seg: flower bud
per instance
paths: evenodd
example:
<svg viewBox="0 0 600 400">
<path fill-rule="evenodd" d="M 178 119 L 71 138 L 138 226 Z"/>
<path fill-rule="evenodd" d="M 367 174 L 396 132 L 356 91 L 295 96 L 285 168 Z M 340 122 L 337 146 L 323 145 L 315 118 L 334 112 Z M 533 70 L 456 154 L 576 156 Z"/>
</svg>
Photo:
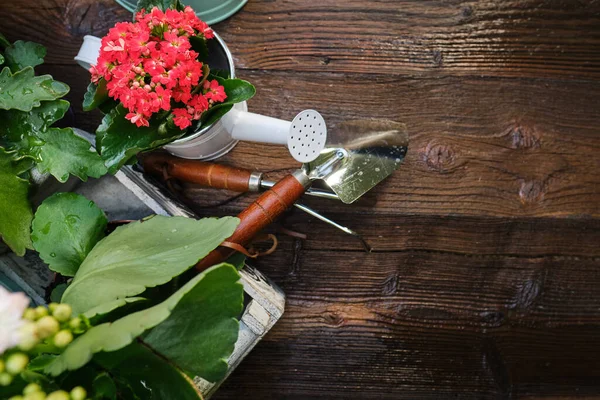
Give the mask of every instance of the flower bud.
<svg viewBox="0 0 600 400">
<path fill-rule="evenodd" d="M 23 353 L 16 353 L 11 355 L 6 359 L 5 366 L 5 371 L 14 376 L 22 372 L 28 364 L 29 360 L 28 356 Z"/>
<path fill-rule="evenodd" d="M 39 384 L 35 383 L 29 383 L 23 390 L 23 394 L 25 395 L 36 392 L 41 392 L 42 390 L 42 389 Z"/>
<path fill-rule="evenodd" d="M 13 396 L 8 399 L 9 400 L 24 400 L 23 396 L 17 395 L 15 396 Z"/>
<path fill-rule="evenodd" d="M 36 324 L 39 338 L 41 339 L 45 339 L 55 334 L 60 328 L 59 322 L 55 318 L 51 316 L 45 316 L 38 320 Z"/>
<path fill-rule="evenodd" d="M 35 321 L 37 319 L 37 315 L 35 310 L 31 308 L 27 308 L 24 312 L 23 315 L 23 319 L 31 321 Z"/>
<path fill-rule="evenodd" d="M 73 337 L 72 333 L 68 330 L 60 330 L 54 337 L 53 341 L 55 346 L 59 348 L 63 348 L 67 346 L 73 341 Z"/>
<path fill-rule="evenodd" d="M 70 319 L 72 314 L 72 309 L 70 305 L 66 304 L 58 304 L 52 314 L 59 322 L 64 322 Z"/>
<path fill-rule="evenodd" d="M 19 349 L 23 351 L 29 351 L 35 347 L 39 342 L 38 335 L 38 331 L 36 323 L 32 322 L 28 322 L 21 327 L 19 331 L 20 336 L 19 343 Z"/>
<path fill-rule="evenodd" d="M 87 394 L 86 390 L 82 387 L 80 386 L 76 386 L 78 387 L 73 388 L 71 392 L 70 391 L 71 400 L 85 400 L 87 395 Z"/>
<path fill-rule="evenodd" d="M 47 399 L 46 394 L 43 392 L 34 392 L 28 394 L 23 397 L 23 400 L 43 400 Z"/>
<path fill-rule="evenodd" d="M 7 386 L 11 384 L 13 379 L 13 376 L 10 374 L 6 372 L 2 372 L 4 373 L 0 373 L 0 386 Z"/>
<path fill-rule="evenodd" d="M 66 391 L 61 390 L 50 393 L 46 398 L 46 400 L 70 400 L 70 396 L 69 395 Z"/>
<path fill-rule="evenodd" d="M 38 319 L 48 315 L 48 310 L 46 307 L 42 306 L 39 306 L 35 308 L 36 318 Z"/>
<path fill-rule="evenodd" d="M 58 305 L 60 304 L 58 303 L 53 302 L 48 305 L 48 309 L 50 313 L 53 313 Z"/>
<path fill-rule="evenodd" d="M 69 328 L 70 328 L 75 331 L 79 330 L 79 329 L 83 328 L 83 326 L 81 318 L 77 317 L 73 318 L 69 321 Z"/>
</svg>

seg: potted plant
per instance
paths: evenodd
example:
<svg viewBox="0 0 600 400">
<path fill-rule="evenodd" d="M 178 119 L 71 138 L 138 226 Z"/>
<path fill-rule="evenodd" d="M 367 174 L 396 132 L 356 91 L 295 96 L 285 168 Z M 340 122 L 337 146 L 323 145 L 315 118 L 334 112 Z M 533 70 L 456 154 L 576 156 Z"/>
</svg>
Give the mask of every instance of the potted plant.
<svg viewBox="0 0 600 400">
<path fill-rule="evenodd" d="M 190 7 L 183 7 L 179 1 L 142 0 L 138 4 L 138 10 L 132 23 L 124 22 L 116 24 L 101 41 L 99 57 L 91 69 L 92 78 L 84 102 L 84 110 L 100 109 L 105 115 L 96 133 L 96 146 L 110 172 L 114 172 L 126 163 L 131 161 L 137 153 L 164 145 L 213 125 L 237 103 L 243 102 L 254 96 L 255 90 L 251 84 L 243 80 L 230 78 L 229 71 L 212 69 L 209 65 L 209 42 L 215 37 L 212 29 L 198 18 Z"/>
</svg>

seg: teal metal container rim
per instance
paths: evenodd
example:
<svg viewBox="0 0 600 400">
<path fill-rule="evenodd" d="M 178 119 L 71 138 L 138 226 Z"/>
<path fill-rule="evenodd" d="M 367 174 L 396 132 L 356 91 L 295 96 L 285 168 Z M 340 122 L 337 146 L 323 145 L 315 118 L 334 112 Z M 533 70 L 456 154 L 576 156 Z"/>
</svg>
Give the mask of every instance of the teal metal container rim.
<svg viewBox="0 0 600 400">
<path fill-rule="evenodd" d="M 220 22 L 228 18 L 237 12 L 246 4 L 248 0 L 184 0 L 183 3 L 192 7 L 200 19 L 210 25 Z M 131 12 L 134 12 L 136 5 L 136 0 L 114 0 L 119 4 Z"/>
</svg>

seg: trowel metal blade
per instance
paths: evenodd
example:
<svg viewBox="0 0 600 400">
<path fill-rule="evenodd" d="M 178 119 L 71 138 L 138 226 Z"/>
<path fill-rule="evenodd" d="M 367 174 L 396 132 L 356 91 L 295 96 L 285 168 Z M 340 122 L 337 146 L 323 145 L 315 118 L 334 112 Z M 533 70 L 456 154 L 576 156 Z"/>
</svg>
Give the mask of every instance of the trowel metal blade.
<svg viewBox="0 0 600 400">
<path fill-rule="evenodd" d="M 395 171 L 403 161 L 408 148 L 408 135 L 404 124 L 389 120 L 356 120 L 340 123 L 336 129 L 330 129 L 326 147 L 315 161 L 305 164 L 305 169 L 316 179 L 323 179 L 339 197 L 345 203 L 351 203 L 355 201 Z"/>
</svg>

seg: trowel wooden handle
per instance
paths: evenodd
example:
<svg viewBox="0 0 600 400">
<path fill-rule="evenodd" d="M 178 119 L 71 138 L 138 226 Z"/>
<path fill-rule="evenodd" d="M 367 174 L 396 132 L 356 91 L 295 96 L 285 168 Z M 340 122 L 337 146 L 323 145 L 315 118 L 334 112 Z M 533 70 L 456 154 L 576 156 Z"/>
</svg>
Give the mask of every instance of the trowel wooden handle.
<svg viewBox="0 0 600 400">
<path fill-rule="evenodd" d="M 140 161 L 145 171 L 158 177 L 164 178 L 165 175 L 186 182 L 193 183 L 208 187 L 219 189 L 226 189 L 238 192 L 258 191 L 261 174 L 247 170 L 213 163 L 208 163 L 195 160 L 183 159 L 164 153 L 155 152 L 140 155 Z"/>
<path fill-rule="evenodd" d="M 276 220 L 283 212 L 294 204 L 302 195 L 310 183 L 300 171 L 287 176 L 281 180 L 270 189 L 264 193 L 253 203 L 238 215 L 240 223 L 234 233 L 226 241 L 232 243 L 245 246 L 261 231 L 268 225 Z M 200 271 L 225 260 L 234 253 L 234 250 L 226 247 L 219 247 L 202 260 L 196 265 L 196 269 Z"/>
</svg>

